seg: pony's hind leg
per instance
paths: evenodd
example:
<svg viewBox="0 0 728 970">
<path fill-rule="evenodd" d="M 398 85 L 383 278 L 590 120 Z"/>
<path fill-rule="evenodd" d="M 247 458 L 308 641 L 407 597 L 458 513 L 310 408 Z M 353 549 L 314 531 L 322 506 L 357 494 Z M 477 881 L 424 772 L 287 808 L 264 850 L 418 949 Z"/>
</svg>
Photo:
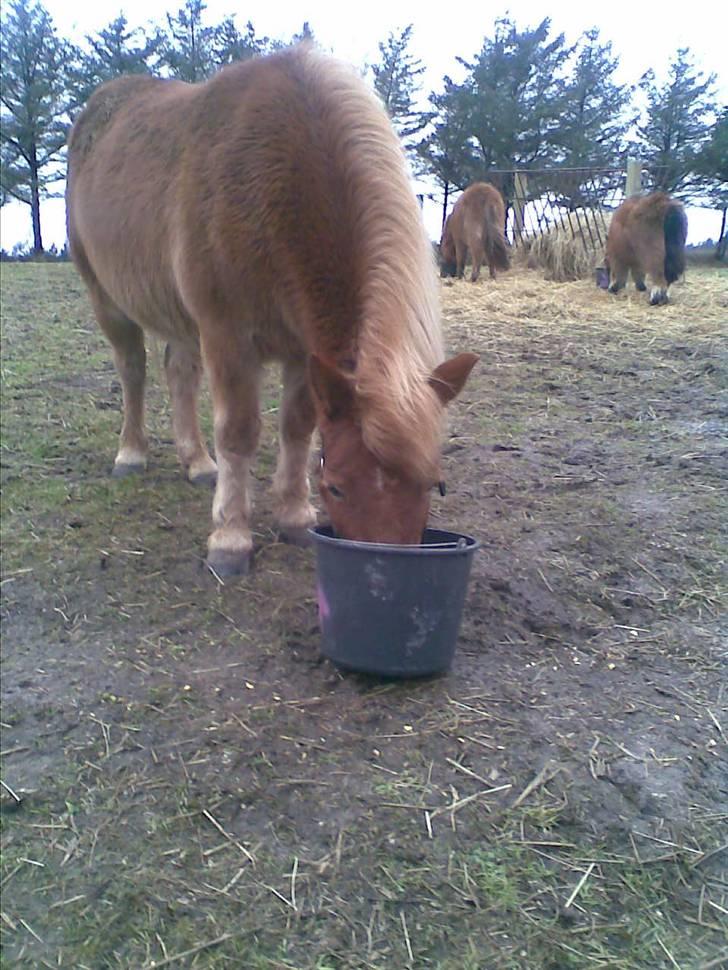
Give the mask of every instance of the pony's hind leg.
<svg viewBox="0 0 728 970">
<path fill-rule="evenodd" d="M 660 305 L 668 302 L 668 295 L 669 285 L 665 275 L 664 267 L 665 259 L 665 248 L 662 238 L 658 238 L 650 248 L 649 255 L 646 261 L 646 269 L 651 281 L 650 298 L 650 305 Z"/>
<path fill-rule="evenodd" d="M 246 573 L 249 568 L 253 545 L 249 524 L 251 505 L 249 490 L 250 465 L 258 443 L 261 424 L 259 405 L 260 362 L 253 348 L 248 344 L 236 339 L 235 328 L 221 326 L 213 331 L 203 332 L 202 349 L 213 401 L 215 445 L 217 464 L 217 482 L 212 511 L 214 529 L 208 540 L 208 564 L 218 575 L 227 576 Z"/>
<path fill-rule="evenodd" d="M 609 262 L 610 283 L 609 281 L 608 291 L 613 294 L 616 294 L 626 286 L 628 274 L 628 269 L 613 258 Z"/>
<path fill-rule="evenodd" d="M 471 282 L 475 283 L 478 279 L 482 265 L 485 259 L 485 251 L 481 240 L 473 240 L 470 244 L 471 259 L 472 263 Z"/>
<path fill-rule="evenodd" d="M 170 341 L 165 348 L 164 364 L 172 406 L 173 431 L 179 460 L 190 481 L 195 484 L 215 484 L 217 467 L 203 443 L 198 422 L 197 405 L 202 369 L 199 348 L 179 341 Z"/>
<path fill-rule="evenodd" d="M 310 501 L 310 490 L 308 471 L 311 438 L 315 427 L 315 411 L 309 387 L 306 365 L 298 360 L 289 360 L 283 365 L 283 398 L 281 406 L 278 461 L 273 483 L 273 490 L 275 498 L 275 514 L 279 524 L 281 537 L 286 541 L 301 544 L 307 542 L 307 529 L 316 521 L 316 513 Z"/>
<path fill-rule="evenodd" d="M 146 354 L 143 330 L 118 309 L 102 291 L 94 287 L 89 290 L 98 323 L 111 344 L 122 387 L 123 405 L 123 420 L 118 449 L 112 473 L 113 477 L 121 477 L 144 470 L 147 463 L 148 445 L 144 429 L 144 390 L 146 371 Z"/>
<path fill-rule="evenodd" d="M 462 279 L 464 276 L 465 267 L 467 258 L 467 248 L 465 244 L 456 241 L 455 245 L 456 251 L 456 277 Z"/>
</svg>

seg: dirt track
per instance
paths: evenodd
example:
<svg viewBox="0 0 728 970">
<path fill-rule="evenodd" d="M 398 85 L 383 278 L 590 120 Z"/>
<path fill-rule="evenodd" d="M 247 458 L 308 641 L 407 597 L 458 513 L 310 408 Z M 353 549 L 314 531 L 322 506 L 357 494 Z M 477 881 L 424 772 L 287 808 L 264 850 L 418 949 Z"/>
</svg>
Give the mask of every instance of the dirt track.
<svg viewBox="0 0 728 970">
<path fill-rule="evenodd" d="M 433 522 L 480 538 L 456 661 L 448 677 L 393 684 L 337 671 L 319 656 L 312 553 L 275 543 L 268 494 L 279 387 L 272 376 L 267 386 L 264 442 L 258 467 L 256 568 L 250 577 L 220 587 L 202 565 L 211 496 L 183 482 L 169 440 L 167 405 L 158 383 L 149 398 L 153 465 L 137 482 L 108 479 L 119 421 L 120 389 L 79 282 L 69 266 L 12 266 L 3 269 L 3 779 L 22 802 L 3 791 L 3 929 L 6 958 L 12 966 L 342 968 L 641 968 L 718 966 L 726 938 L 725 827 L 728 798 L 726 684 L 726 272 L 692 266 L 667 307 L 650 309 L 634 290 L 615 299 L 586 282 L 554 285 L 528 270 L 479 283 L 442 286 L 448 344 L 481 354 L 481 362 L 453 412 L 444 454 L 448 496 L 435 502 Z"/>
</svg>

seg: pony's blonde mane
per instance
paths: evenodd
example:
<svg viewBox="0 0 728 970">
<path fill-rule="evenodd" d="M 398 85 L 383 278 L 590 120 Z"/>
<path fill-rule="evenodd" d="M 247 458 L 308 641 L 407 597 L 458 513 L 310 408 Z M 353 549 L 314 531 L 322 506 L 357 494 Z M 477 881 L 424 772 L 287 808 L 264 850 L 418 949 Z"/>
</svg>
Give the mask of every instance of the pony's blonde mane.
<svg viewBox="0 0 728 970">
<path fill-rule="evenodd" d="M 442 406 L 427 379 L 443 358 L 437 278 L 434 256 L 410 180 L 404 154 L 383 107 L 350 66 L 320 56 L 313 48 L 302 50 L 308 67 L 333 94 L 329 110 L 336 143 L 334 147 L 351 183 L 350 208 L 365 265 L 359 302 L 361 318 L 358 322 L 355 376 L 364 442 L 384 466 L 402 471 L 421 482 L 438 480 Z"/>
</svg>

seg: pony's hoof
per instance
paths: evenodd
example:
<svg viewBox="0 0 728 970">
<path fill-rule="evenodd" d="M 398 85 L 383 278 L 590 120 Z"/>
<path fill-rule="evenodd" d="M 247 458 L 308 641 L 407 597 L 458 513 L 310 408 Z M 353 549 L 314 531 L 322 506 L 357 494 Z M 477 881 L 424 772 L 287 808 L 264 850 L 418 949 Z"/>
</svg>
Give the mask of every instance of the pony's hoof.
<svg viewBox="0 0 728 970">
<path fill-rule="evenodd" d="M 285 527 L 281 526 L 278 530 L 278 537 L 281 542 L 300 547 L 307 547 L 311 545 L 312 541 L 308 531 L 308 527 Z"/>
<path fill-rule="evenodd" d="M 250 571 L 252 556 L 252 552 L 236 552 L 224 550 L 216 550 L 208 554 L 206 564 L 212 573 L 221 578 L 227 578 L 247 575 Z"/>
<path fill-rule="evenodd" d="M 188 479 L 190 483 L 197 487 L 208 486 L 215 486 L 217 481 L 217 471 L 204 471 L 197 473 L 188 475 Z"/>
<path fill-rule="evenodd" d="M 145 463 L 141 462 L 129 463 L 123 462 L 121 463 L 115 463 L 112 470 L 111 475 L 114 478 L 123 478 L 143 473 L 146 469 Z"/>
</svg>

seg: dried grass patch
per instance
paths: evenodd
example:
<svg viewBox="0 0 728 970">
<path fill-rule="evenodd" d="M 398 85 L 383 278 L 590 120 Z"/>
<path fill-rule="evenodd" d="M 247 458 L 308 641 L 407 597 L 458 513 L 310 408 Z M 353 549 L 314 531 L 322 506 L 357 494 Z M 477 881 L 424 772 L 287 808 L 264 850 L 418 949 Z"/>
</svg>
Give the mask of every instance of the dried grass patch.
<svg viewBox="0 0 728 970">
<path fill-rule="evenodd" d="M 560 332 L 571 333 L 585 327 L 593 329 L 607 325 L 625 344 L 644 343 L 645 338 L 684 337 L 686 325 L 702 337 L 725 336 L 728 313 L 728 273 L 689 264 L 685 276 L 671 287 L 669 303 L 665 306 L 651 307 L 647 295 L 636 291 L 631 284 L 616 296 L 598 288 L 593 278 L 561 282 L 545 279 L 540 271 L 516 265 L 511 272 L 498 276 L 496 281 L 486 280 L 473 284 L 467 281 L 447 281 L 442 284 L 443 313 L 447 330 L 464 344 L 476 342 L 481 345 L 487 331 L 498 324 L 511 329 L 515 326 L 526 326 L 531 333 L 542 332 L 544 337 Z"/>
<path fill-rule="evenodd" d="M 560 223 L 541 235 L 527 240 L 520 246 L 516 258 L 516 263 L 533 269 L 542 268 L 547 279 L 562 282 L 593 278 L 596 267 L 603 264 L 606 239 L 612 213 L 602 211 L 579 209 L 565 215 Z"/>
</svg>

